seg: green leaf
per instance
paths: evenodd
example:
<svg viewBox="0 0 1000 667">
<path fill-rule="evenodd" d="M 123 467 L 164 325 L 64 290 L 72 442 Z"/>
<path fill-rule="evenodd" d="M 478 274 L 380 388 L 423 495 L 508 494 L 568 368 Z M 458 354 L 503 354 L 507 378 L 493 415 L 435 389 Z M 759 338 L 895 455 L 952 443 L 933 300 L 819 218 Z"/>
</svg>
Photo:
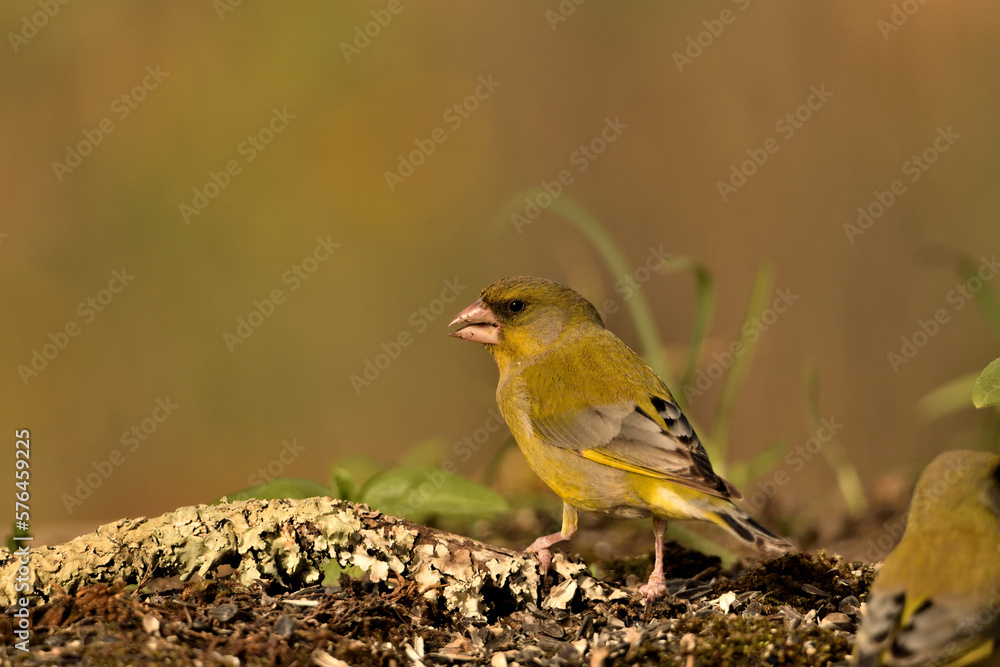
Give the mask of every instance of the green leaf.
<svg viewBox="0 0 1000 667">
<path fill-rule="evenodd" d="M 978 371 L 956 378 L 933 390 L 920 399 L 917 405 L 918 412 L 925 420 L 930 421 L 942 418 L 970 407 L 970 396 L 973 392 L 976 381 L 979 376 Z"/>
<path fill-rule="evenodd" d="M 356 502 L 358 491 L 354 478 L 350 471 L 345 468 L 335 466 L 331 471 L 331 489 L 335 491 L 339 499 Z"/>
<path fill-rule="evenodd" d="M 426 438 L 408 449 L 403 455 L 399 463 L 402 466 L 433 466 L 443 460 L 448 455 L 448 443 L 442 438 Z"/>
<path fill-rule="evenodd" d="M 380 473 L 371 478 L 362 489 L 359 500 L 385 513 L 421 522 L 434 515 L 473 517 L 491 516 L 508 510 L 508 503 L 496 492 L 463 476 L 428 466 L 411 466 L 391 469 Z"/>
<path fill-rule="evenodd" d="M 238 501 L 254 499 L 301 499 L 313 497 L 334 495 L 328 487 L 311 480 L 296 478 L 275 478 L 266 482 L 225 496 L 230 501 Z"/>
<path fill-rule="evenodd" d="M 975 383 L 972 394 L 974 407 L 981 408 L 1000 404 L 1000 357 L 989 364 L 983 371 Z"/>
<path fill-rule="evenodd" d="M 359 454 L 355 454 L 342 457 L 338 459 L 335 467 L 343 469 L 349 474 L 355 486 L 363 485 L 370 478 L 387 467 L 385 463 L 372 456 Z"/>
</svg>

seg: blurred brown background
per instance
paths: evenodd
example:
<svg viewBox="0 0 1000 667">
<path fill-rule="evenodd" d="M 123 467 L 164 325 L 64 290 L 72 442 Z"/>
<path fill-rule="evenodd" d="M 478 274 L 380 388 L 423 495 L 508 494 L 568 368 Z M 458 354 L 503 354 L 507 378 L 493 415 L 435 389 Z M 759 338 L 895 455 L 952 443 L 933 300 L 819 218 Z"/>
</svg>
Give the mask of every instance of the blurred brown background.
<svg viewBox="0 0 1000 667">
<path fill-rule="evenodd" d="M 980 416 L 969 412 L 928 424 L 916 415 L 916 400 L 957 375 L 980 369 L 999 353 L 976 305 L 955 295 L 954 253 L 990 258 L 998 251 L 1000 7 L 993 3 L 658 3 L 352 3 L 71 3 L 6 1 L 0 11 L 7 43 L 0 59 L 3 199 L 0 244 L 3 456 L 0 471 L 13 469 L 14 429 L 32 430 L 32 526 L 45 539 L 62 539 L 123 516 L 157 514 L 247 486 L 261 467 L 326 482 L 331 465 L 349 454 L 373 454 L 392 464 L 427 437 L 456 443 L 489 421 L 497 370 L 483 349 L 449 339 L 447 322 L 488 283 L 506 275 L 533 274 L 567 282 L 596 301 L 623 298 L 595 250 L 565 220 L 549 211 L 520 229 L 497 212 L 517 191 L 571 173 L 565 191 L 603 221 L 637 269 L 657 250 L 700 259 L 715 276 L 717 300 L 704 366 L 735 340 L 757 265 L 773 261 L 777 288 L 799 298 L 761 334 L 760 346 L 734 418 L 733 458 L 748 459 L 779 437 L 796 446 L 812 436 L 803 414 L 802 367 L 813 359 L 822 373 L 822 412 L 844 426 L 837 435 L 869 485 L 884 471 L 914 472 L 939 451 L 968 444 Z M 655 273 L 640 287 L 651 303 L 674 367 L 679 368 L 691 330 L 694 300 L 690 276 Z M 829 466 L 818 457 L 793 475 L 774 500 L 790 512 L 840 504 Z M 942 308 L 949 317 L 909 362 L 892 369 L 887 358 Z M 849 239 L 844 227 L 899 179 L 893 201 L 864 233 Z M 368 386 L 351 382 L 402 334 L 409 341 Z M 719 193 L 735 166 L 766 152 L 767 160 L 734 191 Z M 507 435 L 500 429 L 460 469 L 475 477 Z M 719 383 L 689 407 L 698 423 L 709 423 Z M 435 150 L 399 182 L 400 161 L 431 141 Z M 613 141 L 591 159 L 575 152 L 617 123 Z M 634 332 L 624 308 L 607 325 L 634 345 Z M 503 493 L 534 483 L 512 461 Z M 89 494 L 78 491 L 88 474 L 109 472 Z M 261 325 L 241 330 L 239 317 Z"/>
</svg>

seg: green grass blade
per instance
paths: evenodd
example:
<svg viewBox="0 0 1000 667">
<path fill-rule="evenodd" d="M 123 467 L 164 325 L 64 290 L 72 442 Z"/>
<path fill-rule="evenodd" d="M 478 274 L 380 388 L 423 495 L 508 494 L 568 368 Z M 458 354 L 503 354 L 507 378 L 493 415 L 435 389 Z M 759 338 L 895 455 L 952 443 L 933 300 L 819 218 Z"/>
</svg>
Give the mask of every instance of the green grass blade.
<svg viewBox="0 0 1000 667">
<path fill-rule="evenodd" d="M 933 421 L 969 408 L 972 404 L 971 398 L 976 381 L 979 376 L 978 371 L 955 378 L 933 390 L 921 398 L 917 404 L 918 413 L 925 421 Z"/>
<path fill-rule="evenodd" d="M 787 454 L 789 446 L 786 440 L 778 440 L 770 444 L 763 450 L 746 462 L 740 461 L 731 463 L 727 471 L 727 480 L 741 490 L 745 490 L 750 482 L 759 479 L 768 471 L 775 467 Z"/>
<path fill-rule="evenodd" d="M 668 273 L 690 271 L 695 281 L 696 299 L 696 307 L 691 339 L 685 364 L 675 396 L 679 400 L 685 399 L 683 388 L 692 386 L 701 358 L 701 351 L 710 326 L 714 307 L 714 283 L 711 273 L 705 265 L 688 256 L 676 256 L 667 260 L 661 265 L 660 270 Z"/>
<path fill-rule="evenodd" d="M 745 315 L 737 341 L 742 353 L 734 356 L 730 367 L 724 377 L 709 443 L 705 444 L 713 461 L 723 463 L 727 461 L 729 439 L 736 400 L 745 382 L 759 335 L 750 341 L 753 320 L 760 317 L 772 293 L 774 284 L 774 268 L 766 263 L 759 267 L 755 277 Z"/>
<path fill-rule="evenodd" d="M 852 517 L 860 518 L 867 512 L 868 504 L 861 481 L 847 453 L 834 437 L 827 442 L 819 449 L 835 473 L 839 488 Z M 821 426 L 820 420 L 819 397 L 820 375 L 818 368 L 815 364 L 807 364 L 804 374 L 804 389 L 807 418 L 811 431 L 818 432 Z"/>
</svg>

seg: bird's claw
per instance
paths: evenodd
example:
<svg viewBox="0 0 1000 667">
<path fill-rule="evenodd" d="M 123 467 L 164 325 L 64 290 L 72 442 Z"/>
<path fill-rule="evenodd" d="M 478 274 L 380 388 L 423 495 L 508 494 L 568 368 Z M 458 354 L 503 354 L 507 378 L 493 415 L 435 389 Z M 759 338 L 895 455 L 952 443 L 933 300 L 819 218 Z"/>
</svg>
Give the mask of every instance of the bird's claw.
<svg viewBox="0 0 1000 667">
<path fill-rule="evenodd" d="M 666 580 L 662 573 L 654 572 L 647 583 L 637 588 L 638 592 L 646 598 L 648 604 L 659 598 L 667 594 Z"/>
<path fill-rule="evenodd" d="M 529 553 L 534 553 L 539 561 L 539 570 L 542 575 L 546 574 L 550 566 L 552 558 L 551 551 L 548 546 L 540 545 L 537 543 L 541 540 L 537 540 L 525 549 Z"/>
</svg>

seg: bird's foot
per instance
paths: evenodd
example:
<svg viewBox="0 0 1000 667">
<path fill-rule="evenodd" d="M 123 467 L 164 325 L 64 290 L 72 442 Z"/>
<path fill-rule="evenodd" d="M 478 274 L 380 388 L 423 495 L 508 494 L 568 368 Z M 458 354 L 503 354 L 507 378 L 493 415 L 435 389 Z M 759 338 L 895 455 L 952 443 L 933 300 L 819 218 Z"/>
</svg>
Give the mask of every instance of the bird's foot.
<svg viewBox="0 0 1000 667">
<path fill-rule="evenodd" d="M 667 594 L 667 589 L 664 575 L 659 571 L 654 571 L 647 583 L 638 588 L 638 592 L 646 598 L 647 604 Z"/>
<path fill-rule="evenodd" d="M 525 551 L 535 554 L 539 562 L 539 570 L 542 575 L 546 574 L 550 566 L 552 557 L 550 548 L 544 536 L 535 540 Z"/>
</svg>

